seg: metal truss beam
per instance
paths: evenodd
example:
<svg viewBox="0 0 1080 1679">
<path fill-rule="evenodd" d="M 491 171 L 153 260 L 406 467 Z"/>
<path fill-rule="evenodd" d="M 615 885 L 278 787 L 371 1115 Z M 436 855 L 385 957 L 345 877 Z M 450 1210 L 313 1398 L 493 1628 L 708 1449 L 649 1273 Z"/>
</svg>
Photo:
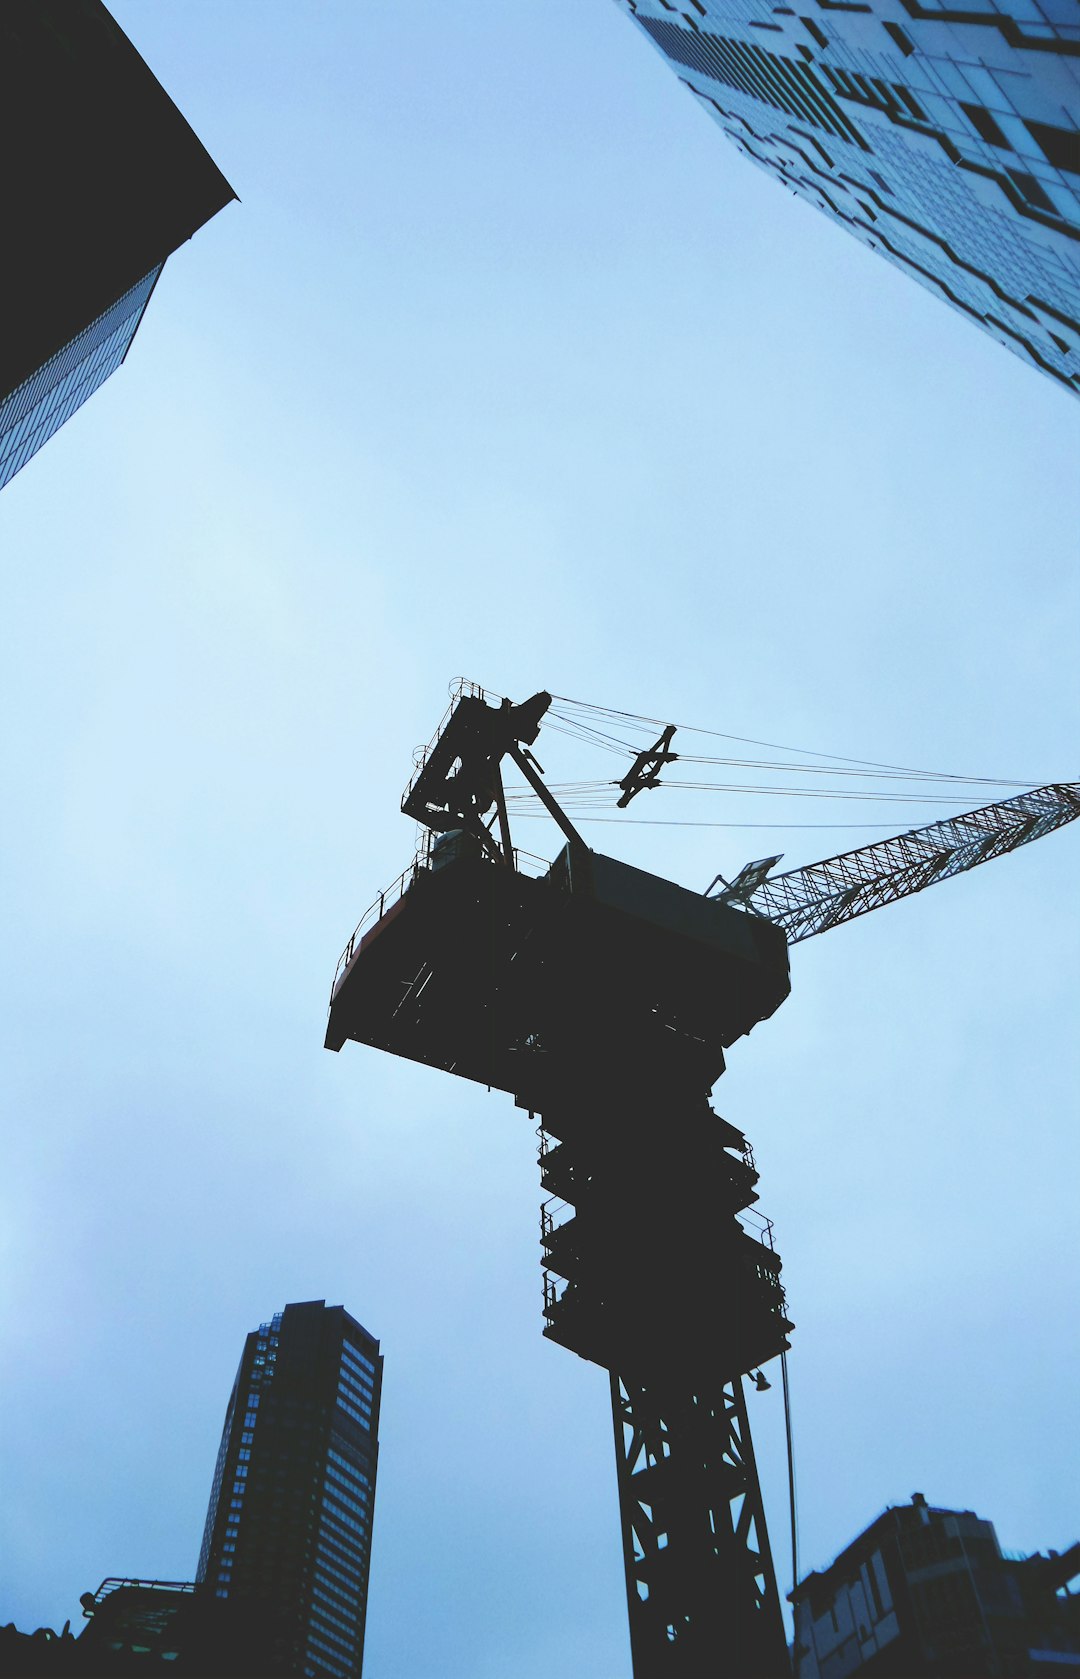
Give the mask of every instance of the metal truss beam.
<svg viewBox="0 0 1080 1679">
<path fill-rule="evenodd" d="M 734 883 L 714 895 L 722 901 L 737 903 L 782 927 L 790 945 L 1010 852 L 1080 817 L 1080 783 L 1050 785 L 784 874 L 762 878 L 751 864 Z"/>
</svg>

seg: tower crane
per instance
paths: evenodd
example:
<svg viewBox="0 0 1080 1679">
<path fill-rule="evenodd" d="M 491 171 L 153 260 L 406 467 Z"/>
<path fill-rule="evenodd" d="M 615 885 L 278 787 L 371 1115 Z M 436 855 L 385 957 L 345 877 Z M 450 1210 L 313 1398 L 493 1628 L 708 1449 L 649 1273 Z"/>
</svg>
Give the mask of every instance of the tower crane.
<svg viewBox="0 0 1080 1679">
<path fill-rule="evenodd" d="M 709 1098 L 731 1045 L 774 1012 L 789 994 L 788 946 L 1017 848 L 1080 816 L 1080 783 L 1055 783 L 787 873 L 774 874 L 779 857 L 763 858 L 697 892 L 589 849 L 546 784 L 532 750 L 552 696 L 491 705 L 482 692 L 461 693 L 406 789 L 401 808 L 426 830 L 426 845 L 411 868 L 372 907 L 342 953 L 332 991 L 325 1047 L 338 1052 L 349 1038 L 507 1092 L 539 1122 L 544 1335 L 609 1372 L 634 1679 L 773 1679 L 790 1669 L 743 1391 L 743 1378 L 785 1352 L 792 1329 L 768 1220 L 747 1229 L 758 1183 L 752 1150 L 741 1131 L 713 1111 Z M 503 763 L 512 763 L 564 834 L 563 851 L 539 876 L 512 846 Z M 674 761 L 671 725 L 619 783 L 622 808 Z"/>
</svg>

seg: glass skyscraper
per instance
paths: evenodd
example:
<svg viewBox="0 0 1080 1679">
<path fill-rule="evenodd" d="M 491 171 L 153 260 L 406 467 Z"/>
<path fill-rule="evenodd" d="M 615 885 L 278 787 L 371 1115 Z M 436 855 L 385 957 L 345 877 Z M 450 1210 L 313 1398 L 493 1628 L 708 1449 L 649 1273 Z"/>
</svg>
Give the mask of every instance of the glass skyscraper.
<svg viewBox="0 0 1080 1679">
<path fill-rule="evenodd" d="M 123 360 L 166 258 L 236 195 L 176 107 L 99 0 L 5 0 L 0 9 L 0 143 L 8 163 L 3 192 L 5 252 L 0 272 L 0 489 Z"/>
<path fill-rule="evenodd" d="M 1080 391 L 1080 3 L 1076 0 L 809 0 L 796 8 L 771 0 L 617 0 L 740 152 L 1074 394 Z"/>
<path fill-rule="evenodd" d="M 220 1598 L 235 1598 L 260 1609 L 275 1659 L 284 1671 L 310 1679 L 359 1679 L 362 1663 L 378 1448 L 378 1424 L 383 1362 L 377 1341 L 341 1307 L 318 1301 L 292 1304 L 248 1335 L 228 1406 L 212 1487 L 196 1579 Z"/>
<path fill-rule="evenodd" d="M 50 359 L 34 374 L 0 402 L 0 485 L 1 489 L 123 361 L 163 265 L 159 264 Z"/>
</svg>

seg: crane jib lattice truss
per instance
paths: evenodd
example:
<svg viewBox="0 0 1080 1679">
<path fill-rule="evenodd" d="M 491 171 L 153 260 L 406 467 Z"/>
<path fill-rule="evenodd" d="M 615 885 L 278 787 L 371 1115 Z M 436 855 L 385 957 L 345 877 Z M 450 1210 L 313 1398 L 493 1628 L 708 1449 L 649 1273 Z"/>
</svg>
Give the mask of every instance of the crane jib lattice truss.
<svg viewBox="0 0 1080 1679">
<path fill-rule="evenodd" d="M 748 865 L 736 880 L 715 894 L 719 901 L 740 904 L 783 928 L 791 944 L 921 890 L 1038 839 L 1080 816 L 1080 783 L 1056 783 L 778 876 L 767 873 L 779 857 Z"/>
</svg>

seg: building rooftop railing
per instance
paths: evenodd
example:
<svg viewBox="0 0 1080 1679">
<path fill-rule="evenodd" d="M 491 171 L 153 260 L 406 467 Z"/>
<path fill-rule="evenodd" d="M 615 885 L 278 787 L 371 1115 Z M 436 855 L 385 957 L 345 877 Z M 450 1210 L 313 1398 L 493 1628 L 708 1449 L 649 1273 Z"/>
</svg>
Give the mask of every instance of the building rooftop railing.
<svg viewBox="0 0 1080 1679">
<path fill-rule="evenodd" d="M 92 1595 L 93 1604 L 99 1604 L 114 1591 L 120 1588 L 150 1588 L 157 1591 L 187 1594 L 194 1594 L 197 1588 L 194 1582 L 156 1580 L 124 1577 L 109 1577 L 103 1581 Z M 84 1608 L 84 1615 L 89 1616 L 94 1613 L 87 1600 L 91 1595 L 87 1593 L 83 1600 Z"/>
</svg>

